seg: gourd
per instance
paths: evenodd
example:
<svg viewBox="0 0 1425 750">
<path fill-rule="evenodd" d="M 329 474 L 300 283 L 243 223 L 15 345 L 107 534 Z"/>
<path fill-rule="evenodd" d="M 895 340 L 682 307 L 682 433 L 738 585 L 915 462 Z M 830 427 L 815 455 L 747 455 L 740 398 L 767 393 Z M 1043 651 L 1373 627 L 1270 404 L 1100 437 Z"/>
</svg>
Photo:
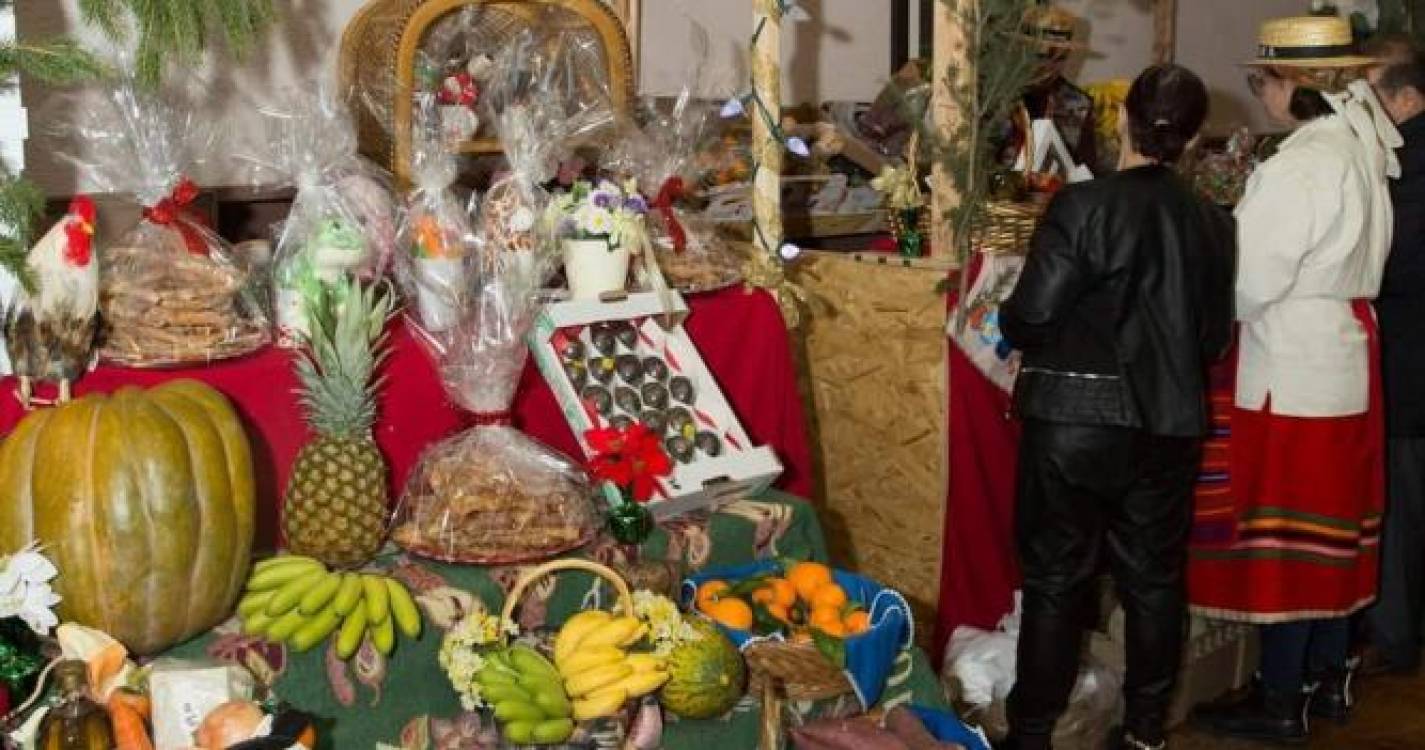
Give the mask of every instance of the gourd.
<svg viewBox="0 0 1425 750">
<path fill-rule="evenodd" d="M 711 719 L 721 716 L 731 710 L 743 695 L 746 671 L 742 656 L 732 642 L 712 624 L 700 618 L 690 617 L 687 621 L 702 635 L 700 639 L 679 644 L 668 656 L 667 667 L 670 677 L 661 690 L 660 699 L 665 709 L 685 719 Z"/>
<path fill-rule="evenodd" d="M 59 407 L 30 413 L 0 445 L 0 554 L 37 540 L 60 572 L 54 587 L 63 598 L 57 609 L 61 619 L 104 630 L 138 655 L 151 655 L 215 626 L 229 614 L 247 574 L 254 531 L 255 491 L 250 447 L 241 423 L 225 397 L 200 382 L 179 380 L 146 391 L 127 386 L 110 395 L 91 394 Z"/>
</svg>

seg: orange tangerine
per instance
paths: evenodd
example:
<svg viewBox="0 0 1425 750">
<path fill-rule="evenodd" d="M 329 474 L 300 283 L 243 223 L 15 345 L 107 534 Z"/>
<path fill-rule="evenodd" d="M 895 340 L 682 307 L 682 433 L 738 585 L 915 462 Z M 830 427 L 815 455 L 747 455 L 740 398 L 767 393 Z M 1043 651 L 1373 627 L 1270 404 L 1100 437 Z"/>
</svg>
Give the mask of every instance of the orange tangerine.
<svg viewBox="0 0 1425 750">
<path fill-rule="evenodd" d="M 767 612 L 775 619 L 784 624 L 790 624 L 790 613 L 788 608 L 777 602 L 768 602 L 763 605 Z"/>
<path fill-rule="evenodd" d="M 774 592 L 776 602 L 785 607 L 791 607 L 796 603 L 797 595 L 797 591 L 794 585 L 789 581 L 783 578 L 772 578 L 768 580 L 768 585 Z"/>
<path fill-rule="evenodd" d="M 698 589 L 696 593 L 696 601 L 700 609 L 707 603 L 715 601 L 730 588 L 729 584 L 725 581 L 719 580 L 710 580 L 703 583 Z"/>
<path fill-rule="evenodd" d="M 827 635 L 839 638 L 845 638 L 848 634 L 848 629 L 840 620 L 834 620 L 816 627 L 818 630 Z"/>
<path fill-rule="evenodd" d="M 771 604 L 776 603 L 776 593 L 769 585 L 755 590 L 752 594 L 752 601 L 765 604 Z"/>
<path fill-rule="evenodd" d="M 833 583 L 829 583 L 819 588 L 812 597 L 811 601 L 813 608 L 822 608 L 841 609 L 847 602 L 847 595 L 841 587 Z"/>
<path fill-rule="evenodd" d="M 800 562 L 792 566 L 787 572 L 786 578 L 794 587 L 798 595 L 807 602 L 811 602 L 817 590 L 826 585 L 832 583 L 832 574 L 830 568 L 820 563 L 812 562 Z"/>
<path fill-rule="evenodd" d="M 752 627 L 754 620 L 754 615 L 750 605 L 740 599 L 731 597 L 712 601 L 705 605 L 703 612 L 713 620 L 727 627 L 738 630 L 748 630 Z"/>
<path fill-rule="evenodd" d="M 869 613 L 863 610 L 857 610 L 848 615 L 843 622 L 847 630 L 852 634 L 858 634 L 863 633 L 870 629 L 870 620 Z"/>
<path fill-rule="evenodd" d="M 817 608 L 812 611 L 807 623 L 812 627 L 824 630 L 829 626 L 833 625 L 840 626 L 842 622 L 839 611 L 833 608 Z"/>
</svg>

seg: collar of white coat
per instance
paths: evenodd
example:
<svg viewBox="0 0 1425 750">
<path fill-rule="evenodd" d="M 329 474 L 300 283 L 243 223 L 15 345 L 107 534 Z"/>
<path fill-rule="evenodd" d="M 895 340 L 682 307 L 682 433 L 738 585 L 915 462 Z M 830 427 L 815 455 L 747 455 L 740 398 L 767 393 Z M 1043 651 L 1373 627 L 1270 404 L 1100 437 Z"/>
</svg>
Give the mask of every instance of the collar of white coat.
<svg viewBox="0 0 1425 750">
<path fill-rule="evenodd" d="M 1366 80 L 1356 80 L 1346 90 L 1338 93 L 1328 93 L 1323 96 L 1337 114 L 1342 117 L 1376 163 L 1384 162 L 1386 177 L 1398 178 L 1402 172 L 1395 149 L 1403 145 L 1403 138 Z"/>
</svg>

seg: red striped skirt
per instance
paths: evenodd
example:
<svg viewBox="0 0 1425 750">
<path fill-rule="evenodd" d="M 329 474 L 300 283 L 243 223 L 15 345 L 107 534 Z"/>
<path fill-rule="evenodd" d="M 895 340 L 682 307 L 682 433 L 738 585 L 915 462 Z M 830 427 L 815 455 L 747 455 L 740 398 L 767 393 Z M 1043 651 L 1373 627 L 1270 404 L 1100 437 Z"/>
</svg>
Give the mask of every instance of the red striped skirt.
<svg viewBox="0 0 1425 750">
<path fill-rule="evenodd" d="M 1371 364 L 1370 406 L 1366 414 L 1328 418 L 1301 418 L 1272 414 L 1269 401 L 1261 412 L 1233 407 L 1231 378 L 1219 374 L 1213 390 L 1214 432 L 1205 446 L 1203 467 L 1198 486 L 1188 569 L 1189 599 L 1194 611 L 1207 616 L 1261 623 L 1271 623 L 1348 615 L 1372 602 L 1377 590 L 1379 535 L 1385 498 L 1384 441 L 1377 329 L 1368 302 L 1355 304 L 1356 316 L 1368 333 Z"/>
</svg>

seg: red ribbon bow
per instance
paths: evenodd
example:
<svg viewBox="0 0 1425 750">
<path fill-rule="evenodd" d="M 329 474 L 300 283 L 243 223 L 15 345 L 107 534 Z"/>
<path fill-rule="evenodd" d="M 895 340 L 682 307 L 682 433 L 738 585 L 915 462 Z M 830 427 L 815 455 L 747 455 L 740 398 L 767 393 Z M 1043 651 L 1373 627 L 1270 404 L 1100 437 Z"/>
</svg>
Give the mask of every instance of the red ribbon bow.
<svg viewBox="0 0 1425 750">
<path fill-rule="evenodd" d="M 478 99 L 478 88 L 472 76 L 467 71 L 446 78 L 446 84 L 453 80 L 456 85 L 457 91 L 453 91 L 443 83 L 438 94 L 439 103 L 447 105 L 460 105 L 473 107 Z"/>
<path fill-rule="evenodd" d="M 651 207 L 659 211 L 665 222 L 676 252 L 681 253 L 685 251 L 687 244 L 687 233 L 677 218 L 673 207 L 675 202 L 685 195 L 686 187 L 681 177 L 674 176 L 667 179 L 659 191 Z"/>
<path fill-rule="evenodd" d="M 198 228 L 205 225 L 202 217 L 194 212 L 191 205 L 199 196 L 199 188 L 194 182 L 185 177 L 178 182 L 169 194 L 154 205 L 143 209 L 142 215 L 144 219 L 156 225 L 173 227 L 180 233 L 189 252 L 194 255 L 205 256 L 209 254 L 209 245 Z"/>
</svg>

